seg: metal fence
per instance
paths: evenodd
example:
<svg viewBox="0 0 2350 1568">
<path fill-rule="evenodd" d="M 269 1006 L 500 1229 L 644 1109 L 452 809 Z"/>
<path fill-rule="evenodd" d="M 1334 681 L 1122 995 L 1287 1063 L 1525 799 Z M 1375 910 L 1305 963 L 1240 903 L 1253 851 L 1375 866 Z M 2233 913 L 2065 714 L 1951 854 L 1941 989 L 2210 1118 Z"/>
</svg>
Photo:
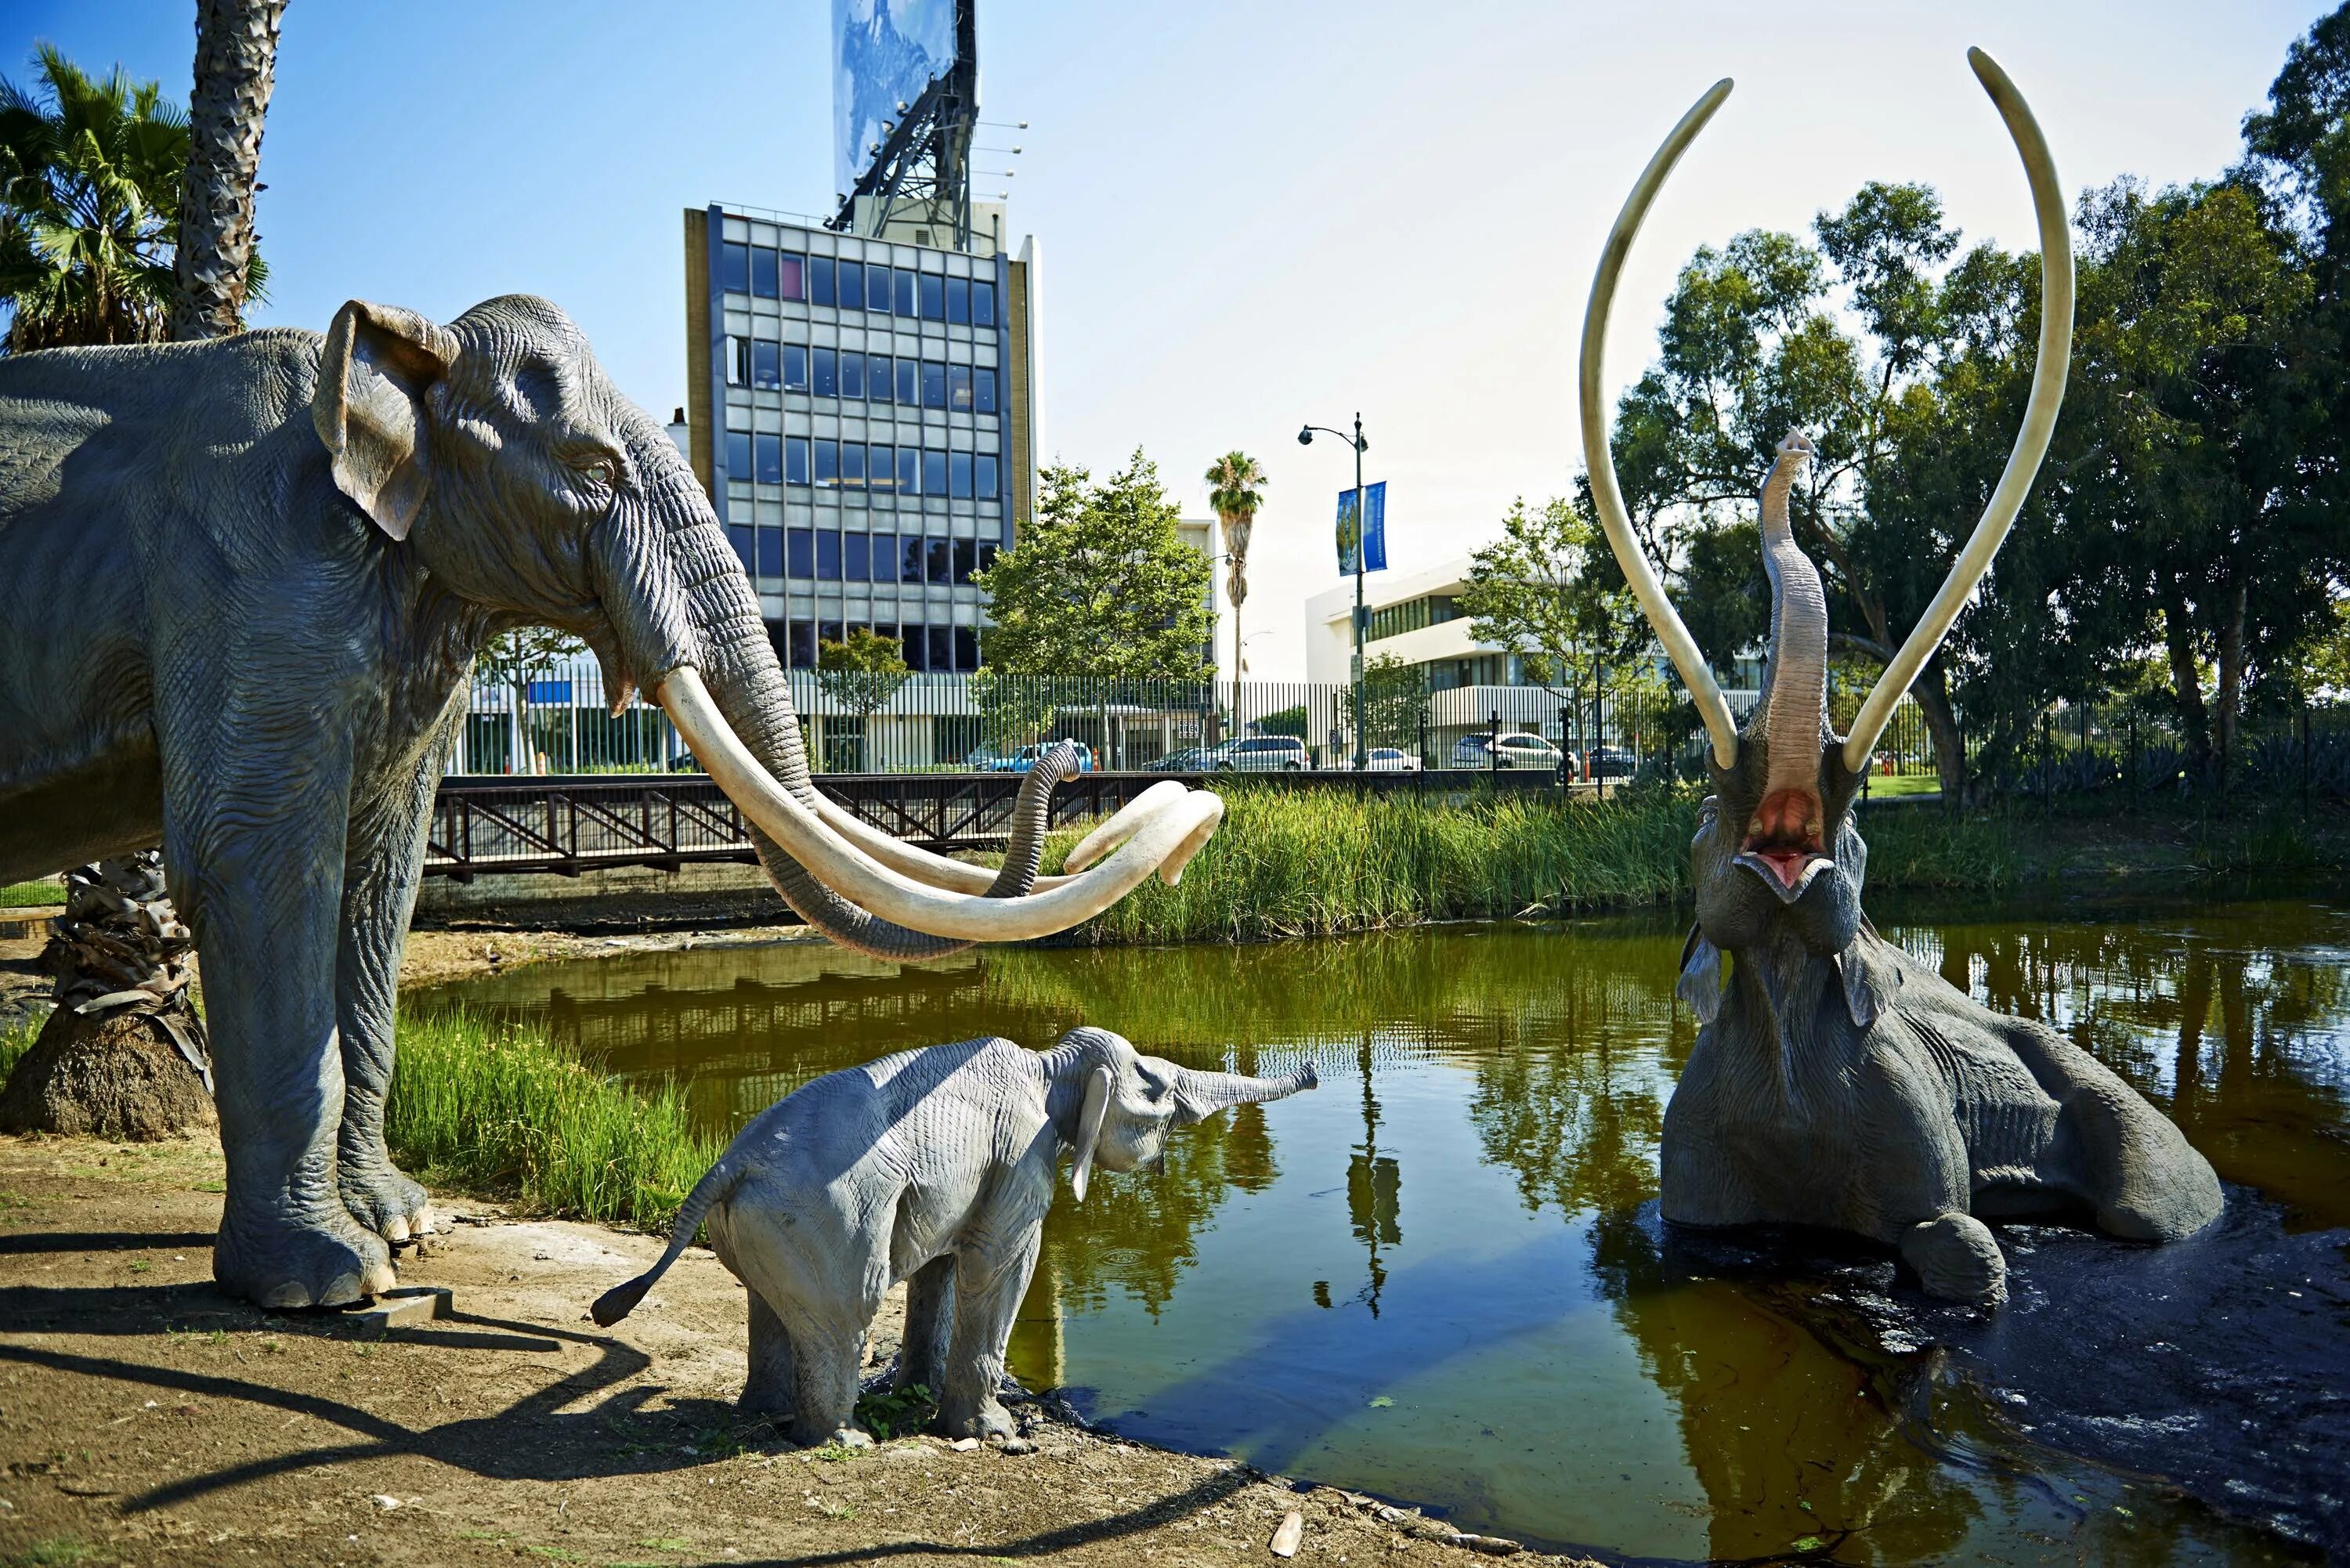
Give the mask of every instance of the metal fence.
<svg viewBox="0 0 2350 1568">
<path fill-rule="evenodd" d="M 2226 739 L 2210 734 L 2198 745 L 2172 715 L 2139 703 L 2059 702 L 2042 711 L 2036 724 L 1997 741 L 1964 734 L 1970 777 L 1979 792 L 1996 797 L 2055 803 L 2067 798 L 2097 797 L 2128 805 L 2176 799 L 2223 804 L 2240 797 L 2254 801 L 2340 799 L 2350 796 L 2350 705 L 2328 702 L 2247 715 Z"/>
</svg>

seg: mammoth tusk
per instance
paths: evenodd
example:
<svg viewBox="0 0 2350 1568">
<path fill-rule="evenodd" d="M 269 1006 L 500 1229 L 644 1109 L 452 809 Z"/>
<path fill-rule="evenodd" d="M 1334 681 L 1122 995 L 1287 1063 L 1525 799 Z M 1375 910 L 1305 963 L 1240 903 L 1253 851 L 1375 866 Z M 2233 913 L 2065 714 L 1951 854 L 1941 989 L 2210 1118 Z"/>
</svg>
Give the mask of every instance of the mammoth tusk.
<svg viewBox="0 0 2350 1568">
<path fill-rule="evenodd" d="M 2063 196 L 2046 142 L 2025 100 L 2001 67 L 1979 47 L 1969 50 L 1970 63 L 2005 123 L 2027 172 L 2035 211 L 2043 256 L 2043 314 L 2033 387 L 2022 423 L 1994 493 L 1937 595 L 1865 701 L 1844 745 L 1843 761 L 1848 774 L 1861 774 L 1896 705 L 1939 646 L 2005 537 L 2043 460 L 2064 397 L 2071 353 L 2074 284 L 2069 230 Z"/>
<path fill-rule="evenodd" d="M 1056 933 L 1099 914 L 1153 873 L 1176 874 L 1222 818 L 1222 802 L 1211 792 L 1198 791 L 1146 824 L 1103 865 L 1051 889 L 1014 898 L 989 898 L 946 892 L 885 865 L 829 830 L 818 815 L 781 786 L 756 761 L 719 712 L 697 670 L 684 665 L 665 674 L 656 687 L 657 700 L 716 783 L 757 826 L 827 888 L 878 917 L 907 928 L 946 938 L 979 941 L 1020 940 Z"/>
<path fill-rule="evenodd" d="M 1608 315 L 1620 272 L 1647 210 L 1680 155 L 1729 95 L 1734 83 L 1727 77 L 1711 87 L 1683 117 L 1652 157 L 1627 201 L 1606 242 L 1586 308 L 1578 373 L 1578 398 L 1584 452 L 1596 511 L 1620 567 L 1664 649 L 1690 691 L 1711 739 L 1716 764 L 1725 770 L 1734 765 L 1739 752 L 1736 724 L 1726 700 L 1697 645 L 1671 605 L 1631 530 L 1609 452 L 1601 377 Z"/>
<path fill-rule="evenodd" d="M 870 826 L 818 791 L 816 813 L 820 821 L 842 838 L 884 866 L 940 889 L 979 896 L 991 888 L 997 874 L 993 869 L 957 860 L 910 845 Z M 1039 877 L 1033 885 L 1035 891 L 1045 891 L 1071 880 L 1066 877 Z"/>
<path fill-rule="evenodd" d="M 1064 862 L 1069 872 L 1080 872 L 1128 838 L 1148 821 L 1190 793 L 1186 786 L 1172 779 L 1155 784 L 1108 818 L 1100 823 L 1072 847 Z"/>
</svg>

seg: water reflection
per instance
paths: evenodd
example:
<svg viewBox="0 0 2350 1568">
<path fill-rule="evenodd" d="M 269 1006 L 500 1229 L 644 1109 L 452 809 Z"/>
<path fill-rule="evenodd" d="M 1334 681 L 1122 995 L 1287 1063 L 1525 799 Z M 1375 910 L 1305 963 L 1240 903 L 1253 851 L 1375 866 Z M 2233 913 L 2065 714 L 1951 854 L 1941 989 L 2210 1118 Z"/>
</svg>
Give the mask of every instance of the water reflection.
<svg viewBox="0 0 2350 1568">
<path fill-rule="evenodd" d="M 1031 1382 L 1076 1386 L 1095 1413 L 1125 1429 L 1451 1509 L 1466 1525 L 1640 1556 L 1734 1559 L 1806 1552 L 1841 1562 L 2265 1560 L 2282 1549 L 2176 1496 L 2042 1446 L 2109 1453 L 2090 1400 L 2072 1420 L 1986 1346 L 1950 1332 L 1950 1355 L 1906 1348 L 1900 1334 L 1943 1333 L 1890 1299 L 1892 1268 L 1872 1254 L 1804 1261 L 1690 1250 L 1653 1218 L 1662 1110 L 1692 1035 L 1671 994 L 1681 929 L 1663 918 L 1237 949 L 994 951 L 910 970 L 802 944 L 624 958 L 531 970 L 443 993 L 469 1003 L 544 1013 L 570 1049 L 629 1076 L 685 1075 L 697 1114 L 726 1129 L 817 1074 L 906 1046 L 995 1033 L 1040 1046 L 1082 1019 L 1188 1064 L 1274 1073 L 1310 1054 L 1325 1077 L 1320 1093 L 1218 1117 L 1173 1140 L 1163 1173 L 1100 1176 L 1086 1206 L 1055 1205 L 1013 1343 L 1014 1368 Z M 2196 911 L 2098 911 L 2033 924 L 1917 912 L 1885 929 L 1990 1004 L 2050 1021 L 2173 1112 L 2225 1177 L 2273 1196 L 2303 1231 L 2350 1225 L 2350 1068 L 2345 1059 L 2350 919 L 2333 905 L 2276 902 Z M 2180 1252 L 2222 1319 L 2244 1282 Z M 2294 1266 L 2332 1271 L 2311 1288 L 2345 1295 L 2339 1246 L 2293 1252 Z M 2264 1516 L 2330 1540 L 2323 1513 L 2291 1499 Z M 2064 1265 L 2125 1278 L 2111 1242 Z M 2114 1317 L 2117 1357 L 2162 1336 Z M 2084 1293 L 2051 1272 L 2044 1298 Z"/>
</svg>

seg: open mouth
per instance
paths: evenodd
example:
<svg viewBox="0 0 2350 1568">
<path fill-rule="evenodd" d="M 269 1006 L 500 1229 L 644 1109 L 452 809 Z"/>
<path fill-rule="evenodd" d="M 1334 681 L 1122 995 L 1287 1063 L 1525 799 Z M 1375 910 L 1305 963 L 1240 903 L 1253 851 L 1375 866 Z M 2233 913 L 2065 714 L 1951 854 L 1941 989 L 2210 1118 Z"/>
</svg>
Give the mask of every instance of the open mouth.
<svg viewBox="0 0 2350 1568">
<path fill-rule="evenodd" d="M 1754 814 L 1735 862 L 1757 873 L 1785 903 L 1798 898 L 1819 870 L 1832 862 L 1823 844 L 1823 810 L 1817 798 L 1807 791 L 1789 789 L 1768 795 Z"/>
</svg>

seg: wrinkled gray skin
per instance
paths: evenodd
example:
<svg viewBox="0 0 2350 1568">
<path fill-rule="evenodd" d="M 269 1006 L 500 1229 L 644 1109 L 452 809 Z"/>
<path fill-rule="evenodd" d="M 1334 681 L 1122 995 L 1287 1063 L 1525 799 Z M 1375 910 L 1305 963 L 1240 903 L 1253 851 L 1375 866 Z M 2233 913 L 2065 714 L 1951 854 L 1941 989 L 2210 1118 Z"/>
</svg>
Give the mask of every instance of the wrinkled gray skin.
<svg viewBox="0 0 2350 1568">
<path fill-rule="evenodd" d="M 593 1303 L 594 1321 L 608 1325 L 626 1316 L 689 1243 L 706 1216 L 712 1247 L 749 1293 L 749 1370 L 743 1407 L 783 1417 L 794 1442 L 865 1445 L 872 1439 L 851 1421 L 865 1335 L 886 1292 L 910 1280 L 898 1386 L 925 1386 L 938 1397 L 943 1430 L 954 1437 L 1011 1436 L 1012 1422 L 996 1397 L 1009 1334 L 1028 1283 L 1063 1147 L 1073 1149 L 1072 1189 L 1082 1202 L 1091 1165 L 1119 1172 L 1159 1162 L 1170 1132 L 1232 1106 L 1276 1100 L 1316 1084 L 1312 1067 L 1276 1079 L 1197 1071 L 1139 1054 L 1121 1036 L 1079 1028 L 1041 1054 L 998 1037 L 903 1052 L 816 1079 L 752 1120 L 688 1197 L 660 1262 Z"/>
<path fill-rule="evenodd" d="M 391 1283 L 388 1245 L 430 1229 L 424 1193 L 391 1165 L 382 1140 L 398 960 L 418 882 L 431 805 L 477 649 L 502 629 L 546 623 L 579 635 L 595 649 L 617 694 L 691 665 L 754 756 L 804 802 L 814 798 L 788 695 L 749 585 L 697 483 L 662 429 L 612 388 L 575 326 L 545 300 L 515 296 L 484 303 L 443 327 L 404 310 L 350 302 L 326 335 L 276 328 L 192 345 L 59 350 L 0 358 L 0 883 L 163 844 L 172 892 L 200 942 L 228 1180 L 214 1269 L 221 1283 L 270 1307 L 348 1303 Z M 836 940 L 891 958 L 927 958 L 962 945 L 900 929 L 847 905 L 762 838 L 761 857 L 788 903 Z M 1024 794 L 998 895 L 1024 892 L 1035 877 L 1042 809 L 1066 756 Z"/>
<path fill-rule="evenodd" d="M 1715 768 L 1691 853 L 1697 911 L 1679 988 L 1703 1023 L 1665 1118 L 1661 1150 L 1663 1216 L 1689 1225 L 1806 1224 L 1856 1232 L 1897 1247 L 1932 1294 L 1991 1305 L 2005 1298 L 2005 1263 L 1984 1218 L 2085 1219 L 2114 1236 L 2153 1241 L 2184 1238 L 2219 1217 L 2222 1195 L 2210 1166 L 2169 1121 L 2095 1058 L 2043 1023 L 1991 1013 L 1874 931 L 1860 908 L 1866 849 L 1850 814 L 1860 779 L 1847 771 L 1824 701 L 1827 624 L 1818 577 L 1788 535 L 1784 493 L 1809 450 L 1791 437 L 1764 491 L 1763 537 L 1775 602 L 1762 698 L 1744 728 L 1733 768 Z"/>
</svg>

